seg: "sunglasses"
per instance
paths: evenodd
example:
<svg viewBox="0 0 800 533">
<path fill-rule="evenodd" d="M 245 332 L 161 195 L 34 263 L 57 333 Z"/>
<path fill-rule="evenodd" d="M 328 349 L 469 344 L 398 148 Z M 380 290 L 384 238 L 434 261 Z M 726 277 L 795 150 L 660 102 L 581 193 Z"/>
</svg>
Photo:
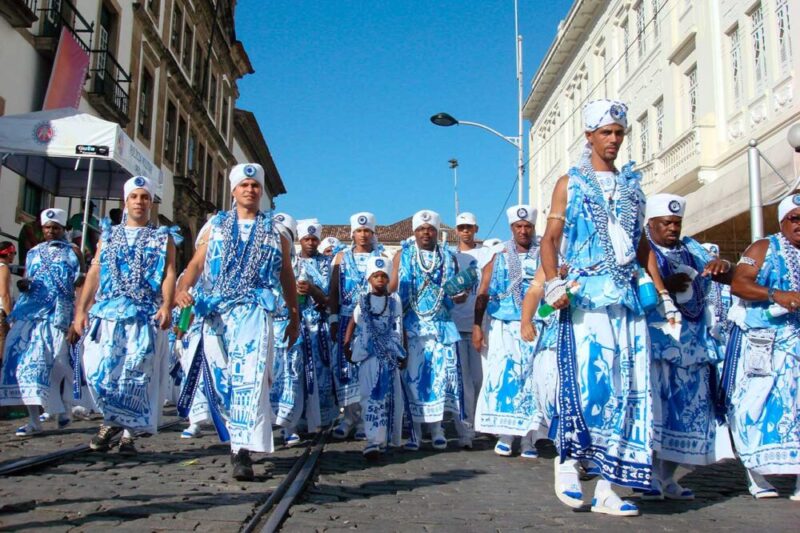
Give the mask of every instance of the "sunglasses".
<svg viewBox="0 0 800 533">
<path fill-rule="evenodd" d="M 797 224 L 800 223 L 800 215 L 792 215 L 785 217 L 785 221 L 786 220 L 793 224 Z"/>
</svg>

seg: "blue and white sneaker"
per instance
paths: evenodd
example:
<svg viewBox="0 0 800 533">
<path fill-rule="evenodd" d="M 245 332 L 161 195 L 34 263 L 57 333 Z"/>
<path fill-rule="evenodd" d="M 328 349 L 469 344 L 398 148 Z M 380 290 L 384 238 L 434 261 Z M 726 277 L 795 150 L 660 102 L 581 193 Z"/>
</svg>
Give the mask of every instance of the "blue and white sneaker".
<svg viewBox="0 0 800 533">
<path fill-rule="evenodd" d="M 499 439 L 494 448 L 494 453 L 501 456 L 507 457 L 512 455 L 512 450 L 511 445 Z"/>
<path fill-rule="evenodd" d="M 301 440 L 300 436 L 296 433 L 286 433 L 285 436 L 285 447 L 292 447 L 300 444 Z"/>
<path fill-rule="evenodd" d="M 15 433 L 15 436 L 20 437 L 28 437 L 41 432 L 42 428 L 38 426 L 33 425 L 31 422 L 25 425 L 18 428 Z"/>
<path fill-rule="evenodd" d="M 557 498 L 564 504 L 573 509 L 581 508 L 583 504 L 582 496 L 583 497 L 581 484 L 578 480 L 577 472 L 572 464 L 560 463 L 559 458 L 554 459 L 554 485 Z"/>
<path fill-rule="evenodd" d="M 632 516 L 638 516 L 640 513 L 638 507 L 630 501 L 622 500 L 614 493 L 610 493 L 599 498 L 598 497 L 592 498 L 591 511 L 597 513 L 623 517 Z"/>
<path fill-rule="evenodd" d="M 365 458 L 370 461 L 376 460 L 380 457 L 381 451 L 379 444 L 368 444 L 364 449 L 362 453 Z"/>
<path fill-rule="evenodd" d="M 436 435 L 432 440 L 432 447 L 437 450 L 443 450 L 447 448 L 448 440 L 442 435 Z"/>
<path fill-rule="evenodd" d="M 347 438 L 350 434 L 353 428 L 351 423 L 347 419 L 343 419 L 332 432 L 332 436 L 338 440 L 343 440 Z"/>
<path fill-rule="evenodd" d="M 202 436 L 202 431 L 199 424 L 192 424 L 182 431 L 181 436 L 182 439 L 188 439 L 197 438 Z"/>
<path fill-rule="evenodd" d="M 57 420 L 57 426 L 59 429 L 63 429 L 67 427 L 71 422 L 69 415 L 65 414 L 60 414 Z"/>
<path fill-rule="evenodd" d="M 524 448 L 521 452 L 520 457 L 524 459 L 537 459 L 540 457 L 536 448 Z"/>
<path fill-rule="evenodd" d="M 403 447 L 407 451 L 417 451 L 420 449 L 419 442 L 413 438 L 409 438 L 405 443 Z"/>
<path fill-rule="evenodd" d="M 681 486 L 676 482 L 672 481 L 666 485 L 663 490 L 663 495 L 665 499 L 686 501 L 690 500 L 694 500 L 695 496 L 692 490 Z"/>
<path fill-rule="evenodd" d="M 50 420 L 51 416 L 49 413 L 45 412 L 43 412 L 43 413 L 39 415 L 39 421 L 42 422 L 46 422 Z"/>
<path fill-rule="evenodd" d="M 354 435 L 354 439 L 358 441 L 363 441 L 367 440 L 367 436 L 364 430 L 362 429 L 357 429 Z"/>
</svg>

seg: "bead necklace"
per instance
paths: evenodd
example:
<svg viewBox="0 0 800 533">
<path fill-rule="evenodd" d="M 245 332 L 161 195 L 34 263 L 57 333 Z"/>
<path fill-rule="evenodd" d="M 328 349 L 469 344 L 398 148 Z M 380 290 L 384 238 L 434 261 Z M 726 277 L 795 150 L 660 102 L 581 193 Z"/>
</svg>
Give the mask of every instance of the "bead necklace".
<svg viewBox="0 0 800 533">
<path fill-rule="evenodd" d="M 111 236 L 106 250 L 112 283 L 112 297 L 126 296 L 138 303 L 146 303 L 151 294 L 148 290 L 149 286 L 143 282 L 143 275 L 155 264 L 158 254 L 146 254 L 147 245 L 157 231 L 153 226 L 149 225 L 137 228 L 136 235 L 132 246 L 128 244 L 125 225 L 122 224 L 112 227 Z M 124 276 L 119 267 L 119 261 L 125 261 L 129 266 L 129 272 Z"/>
<path fill-rule="evenodd" d="M 342 261 L 344 268 L 340 268 L 340 290 L 342 293 L 341 304 L 348 305 L 355 301 L 358 296 L 364 292 L 367 292 L 367 281 L 365 273 L 359 270 L 355 260 L 355 253 L 352 247 L 344 251 Z M 347 291 L 345 282 L 348 276 L 354 281 L 353 286 Z M 375 247 L 369 252 L 370 256 L 380 255 L 379 249 Z"/>
<path fill-rule="evenodd" d="M 644 230 L 657 260 L 659 271 L 663 278 L 667 278 L 674 274 L 678 265 L 685 265 L 698 270 L 694 258 L 684 243 L 679 241 L 677 247 L 671 249 L 658 245 L 651 239 L 649 229 Z M 691 321 L 698 321 L 704 314 L 706 291 L 705 278 L 698 275 L 691 281 L 692 297 L 688 302 L 680 303 L 676 300 L 675 305 L 684 317 Z"/>
<path fill-rule="evenodd" d="M 513 299 L 514 304 L 517 309 L 521 309 L 524 296 L 521 291 L 523 279 L 522 266 L 520 256 L 515 241 L 512 239 L 506 242 L 505 249 L 507 257 L 508 279 L 509 283 L 505 292 L 500 294 L 496 297 L 499 301 L 511 296 Z M 538 254 L 539 248 L 533 243 L 530 248 L 525 252 L 524 256 L 535 258 Z"/>
<path fill-rule="evenodd" d="M 221 225 L 221 233 L 223 244 L 223 248 L 221 256 L 221 270 L 215 281 L 211 292 L 225 297 L 232 297 L 239 296 L 253 288 L 257 283 L 259 276 L 259 270 L 263 264 L 269 264 L 275 251 L 275 237 L 271 231 L 271 218 L 259 211 L 256 216 L 255 223 L 242 250 L 240 242 L 237 211 L 234 209 L 227 213 Z M 273 246 L 263 247 L 268 235 Z"/>
<path fill-rule="evenodd" d="M 781 232 L 778 237 L 786 266 L 788 272 L 789 290 L 793 292 L 800 292 L 800 249 L 794 246 Z M 800 321 L 800 310 L 795 310 L 790 313 L 795 322 Z M 797 333 L 797 326 L 793 326 Z"/>
<path fill-rule="evenodd" d="M 40 271 L 53 282 L 57 289 L 57 293 L 56 297 L 64 298 L 70 301 L 74 300 L 74 291 L 71 287 L 71 283 L 65 284 L 62 276 L 55 270 L 56 255 L 62 256 L 62 260 L 66 263 L 66 257 L 64 257 L 64 251 L 72 252 L 70 248 L 64 248 L 70 246 L 64 241 L 53 241 L 44 243 L 40 250 Z M 47 290 L 47 302 L 52 301 L 52 294 Z"/>
<path fill-rule="evenodd" d="M 433 253 L 432 266 L 426 270 L 423 265 L 419 247 L 414 243 L 415 249 L 413 253 L 412 266 L 411 300 L 410 304 L 413 311 L 421 318 L 428 318 L 434 316 L 439 312 L 444 300 L 445 292 L 441 283 L 444 273 L 444 259 L 437 244 Z M 420 306 L 421 300 L 425 294 L 426 290 L 430 290 L 435 291 L 434 301 L 431 307 L 428 311 L 421 311 Z M 419 269 L 423 278 L 421 287 L 417 289 L 418 282 L 417 269 Z"/>
<path fill-rule="evenodd" d="M 389 295 L 379 295 L 370 293 L 366 293 L 362 301 L 364 301 L 366 310 L 371 316 L 376 317 L 383 315 L 387 308 L 389 300 Z M 372 300 L 370 296 L 374 296 L 378 298 L 383 298 L 383 307 L 380 312 L 376 313 L 372 311 Z"/>
</svg>

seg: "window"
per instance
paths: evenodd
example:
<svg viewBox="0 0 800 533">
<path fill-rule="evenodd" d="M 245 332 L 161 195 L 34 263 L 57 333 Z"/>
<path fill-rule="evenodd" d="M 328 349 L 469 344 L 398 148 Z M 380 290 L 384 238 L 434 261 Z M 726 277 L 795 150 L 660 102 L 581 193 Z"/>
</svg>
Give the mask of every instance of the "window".
<svg viewBox="0 0 800 533">
<path fill-rule="evenodd" d="M 609 71 L 608 58 L 608 54 L 606 49 L 604 49 L 601 55 L 602 67 L 602 73 L 603 95 L 604 98 L 608 98 L 609 91 L 608 88 L 608 77 Z"/>
<path fill-rule="evenodd" d="M 197 139 L 196 134 L 192 133 L 188 139 L 187 156 L 187 175 L 192 174 L 196 169 L 196 163 Z"/>
<path fill-rule="evenodd" d="M 199 186 L 201 192 L 204 184 L 205 174 L 205 165 L 206 151 L 204 145 L 200 144 L 196 146 L 198 146 L 197 153 L 196 165 L 194 167 L 196 170 L 197 183 Z"/>
<path fill-rule="evenodd" d="M 204 199 L 209 202 L 213 202 L 213 193 L 212 191 L 214 178 L 213 169 L 213 160 L 210 153 L 206 156 L 205 163 L 205 176 Z"/>
<path fill-rule="evenodd" d="M 638 119 L 640 148 L 640 157 L 642 162 L 648 161 L 650 159 L 648 138 L 649 133 L 648 124 L 648 119 L 647 112 Z"/>
<path fill-rule="evenodd" d="M 153 77 L 147 69 L 143 67 L 140 86 L 140 95 L 139 110 L 137 127 L 139 135 L 145 139 L 150 139 L 153 90 Z"/>
<path fill-rule="evenodd" d="M 695 64 L 688 72 L 687 75 L 689 110 L 690 125 L 695 125 L 697 112 L 697 69 Z"/>
<path fill-rule="evenodd" d="M 190 26 L 187 24 L 184 30 L 182 58 L 182 63 L 187 75 L 191 75 L 192 57 L 192 52 L 194 44 L 193 39 L 193 32 Z"/>
<path fill-rule="evenodd" d="M 791 39 L 788 0 L 776 0 L 776 9 L 777 27 L 779 51 L 779 58 L 781 69 L 784 74 L 788 72 L 791 66 Z"/>
<path fill-rule="evenodd" d="M 631 132 L 631 128 L 629 127 L 625 132 L 625 138 L 627 141 L 625 143 L 627 147 L 626 149 L 627 157 L 628 161 L 631 161 L 633 158 L 633 150 L 632 143 L 630 137 Z"/>
<path fill-rule="evenodd" d="M 733 101 L 736 107 L 740 107 L 743 94 L 743 80 L 742 71 L 740 32 L 737 25 L 728 35 L 731 61 L 731 71 L 732 91 Z"/>
<path fill-rule="evenodd" d="M 174 7 L 172 18 L 171 27 L 170 48 L 176 53 L 180 52 L 181 42 L 181 30 L 183 23 L 181 10 L 177 2 Z"/>
<path fill-rule="evenodd" d="M 216 75 L 212 75 L 210 79 L 209 94 L 208 102 L 209 106 L 209 113 L 213 122 L 216 118 L 217 100 L 217 92 L 218 88 Z"/>
<path fill-rule="evenodd" d="M 224 196 L 225 182 L 223 174 L 220 172 L 217 176 L 217 185 L 216 195 L 217 199 L 216 204 L 219 209 L 225 209 L 224 200 Z"/>
<path fill-rule="evenodd" d="M 756 93 L 760 94 L 764 91 L 767 74 L 767 67 L 765 53 L 765 33 L 763 17 L 763 10 L 760 3 L 750 15 L 751 27 L 751 34 L 753 50 L 752 51 L 753 55 Z"/>
<path fill-rule="evenodd" d="M 175 173 L 178 175 L 182 175 L 184 168 L 184 158 L 186 142 L 187 126 L 186 122 L 182 116 L 179 120 L 176 138 L 175 159 Z"/>
<path fill-rule="evenodd" d="M 158 0 L 148 0 L 147 5 L 148 9 L 153 16 L 157 19 L 158 19 L 159 13 L 159 9 L 160 1 Z"/>
<path fill-rule="evenodd" d="M 172 101 L 168 101 L 165 118 L 164 137 L 164 159 L 170 163 L 174 162 L 176 123 L 177 111 Z"/>
<path fill-rule="evenodd" d="M 657 40 L 659 36 L 660 27 L 659 26 L 659 16 L 658 18 L 660 7 L 660 0 L 652 0 L 652 6 L 653 14 L 652 18 L 653 24 L 653 34 L 655 39 Z"/>
<path fill-rule="evenodd" d="M 636 9 L 637 38 L 638 42 L 638 55 L 639 59 L 642 59 L 646 52 L 645 24 L 646 26 L 645 17 L 645 6 L 643 1 L 641 1 Z"/>
<path fill-rule="evenodd" d="M 226 97 L 223 100 L 221 114 L 221 122 L 220 127 L 223 137 L 227 142 L 228 132 L 229 111 L 230 99 Z"/>
<path fill-rule="evenodd" d="M 201 44 L 198 42 L 195 47 L 195 54 L 194 69 L 192 77 L 192 84 L 198 91 L 201 86 L 202 82 L 203 68 L 203 56 Z"/>
<path fill-rule="evenodd" d="M 624 68 L 623 74 L 627 75 L 629 71 L 630 62 L 629 61 L 629 47 L 630 45 L 629 40 L 628 21 L 627 17 L 622 23 L 621 30 L 622 28 L 622 44 L 623 48 Z"/>
<path fill-rule="evenodd" d="M 26 180 L 24 183 L 23 198 L 23 211 L 31 215 L 38 217 L 41 211 L 44 207 L 44 203 L 45 195 L 43 189 L 42 189 Z"/>
<path fill-rule="evenodd" d="M 663 147 L 663 137 L 664 139 L 663 127 L 664 111 L 663 98 L 657 101 L 655 105 L 656 119 L 656 151 L 660 152 Z"/>
</svg>

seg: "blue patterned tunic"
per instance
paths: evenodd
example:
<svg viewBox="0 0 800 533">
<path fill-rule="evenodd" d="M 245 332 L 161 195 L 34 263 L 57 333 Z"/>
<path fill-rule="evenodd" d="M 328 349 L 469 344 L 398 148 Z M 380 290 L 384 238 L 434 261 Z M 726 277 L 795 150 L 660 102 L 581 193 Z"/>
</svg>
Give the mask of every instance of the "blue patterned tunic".
<svg viewBox="0 0 800 533">
<path fill-rule="evenodd" d="M 63 379 L 65 392 L 71 392 L 72 373 L 70 367 L 66 334 L 72 322 L 74 302 L 74 282 L 79 274 L 80 264 L 72 245 L 60 239 L 39 244 L 28 252 L 26 259 L 26 276 L 31 282 L 30 290 L 21 294 L 8 320 L 13 323 L 6 340 L 0 384 L 0 405 L 28 404 L 42 406 L 46 412 L 53 414 L 66 412 L 66 406 L 59 389 Z"/>
<path fill-rule="evenodd" d="M 168 337 L 158 329 L 152 318 L 162 303 L 161 286 L 166 269 L 167 246 L 171 235 L 178 244 L 180 239 L 175 228 L 133 227 L 120 225 L 112 227 L 107 219 L 103 224 L 99 287 L 95 297 L 96 302 L 89 311 L 90 327 L 84 342 L 83 358 L 87 382 L 92 398 L 104 417 L 104 423 L 156 433 L 162 407 L 161 372 L 165 370 L 168 357 Z"/>
<path fill-rule="evenodd" d="M 798 428 L 798 415 L 800 408 L 800 311 L 791 312 L 772 319 L 765 312 L 769 306 L 768 302 L 746 302 L 740 299 L 732 308 L 729 316 L 734 323 L 727 348 L 723 382 L 727 400 L 728 420 L 736 450 L 745 467 L 761 474 L 800 474 L 800 432 Z M 781 233 L 769 236 L 769 248 L 755 280 L 758 285 L 779 290 L 800 292 L 800 249 L 794 247 Z M 757 335 L 769 341 L 768 350 L 755 350 L 752 345 Z"/>
<path fill-rule="evenodd" d="M 451 298 L 444 293 L 443 284 L 457 273 L 456 261 L 452 252 L 437 247 L 435 252 L 419 250 L 413 239 L 404 242 L 399 267 L 399 295 L 403 303 L 404 315 L 403 325 L 407 335 L 408 363 L 402 374 L 408 401 L 408 408 L 414 422 L 440 422 L 446 409 L 463 418 L 461 376 L 455 345 L 461 337 L 450 316 L 449 310 L 453 304 Z"/>
<path fill-rule="evenodd" d="M 648 489 L 651 483 L 652 457 L 652 409 L 650 385 L 649 344 L 647 327 L 635 288 L 634 275 L 639 266 L 635 259 L 623 266 L 617 261 L 610 233 L 611 222 L 616 219 L 633 250 L 641 238 L 645 200 L 639 184 L 640 175 L 632 170 L 633 163 L 626 164 L 620 173 L 611 178 L 610 188 L 602 187 L 584 162 L 582 169 L 575 167 L 569 170 L 568 194 L 562 250 L 568 269 L 567 280 L 577 282 L 580 286 L 570 308 L 559 312 L 558 347 L 559 393 L 558 397 L 557 444 L 562 458 L 586 459 L 596 464 L 604 478 L 620 485 Z"/>
</svg>

